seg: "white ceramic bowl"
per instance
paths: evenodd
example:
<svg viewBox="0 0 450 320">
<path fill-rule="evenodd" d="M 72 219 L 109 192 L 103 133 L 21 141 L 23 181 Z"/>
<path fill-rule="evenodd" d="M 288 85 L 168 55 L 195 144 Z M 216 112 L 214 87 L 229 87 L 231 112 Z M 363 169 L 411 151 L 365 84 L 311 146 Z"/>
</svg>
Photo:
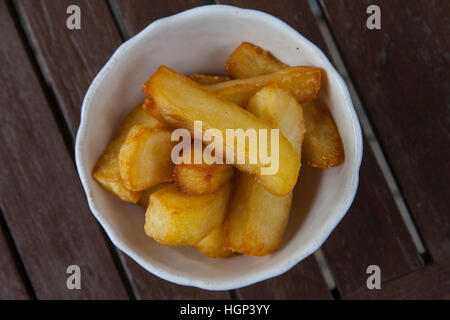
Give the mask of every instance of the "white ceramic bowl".
<svg viewBox="0 0 450 320">
<path fill-rule="evenodd" d="M 85 96 L 76 143 L 76 164 L 91 210 L 115 245 L 151 273 L 172 282 L 212 290 L 232 289 L 252 284 L 284 273 L 319 248 L 346 213 L 356 193 L 362 153 L 362 139 L 360 126 L 347 88 L 343 80 L 320 49 L 279 19 L 262 12 L 221 5 L 213 5 L 195 8 L 154 22 L 119 48 L 96 77 Z M 144 210 L 136 205 L 123 202 L 103 190 L 91 177 L 92 168 L 126 114 L 144 98 L 140 87 L 160 65 L 166 65 L 184 74 L 198 73 L 223 74 L 225 61 L 229 55 L 242 41 L 249 41 L 270 51 L 281 60 L 290 65 L 309 65 L 323 68 L 327 76 L 321 92 L 322 98 L 329 106 L 339 129 L 345 148 L 345 162 L 339 167 L 325 171 L 309 168 L 303 165 L 295 194 L 288 228 L 282 247 L 272 254 L 264 257 L 253 257 L 239 256 L 229 259 L 211 259 L 198 253 L 195 248 L 162 246 L 144 235 Z"/>
</svg>

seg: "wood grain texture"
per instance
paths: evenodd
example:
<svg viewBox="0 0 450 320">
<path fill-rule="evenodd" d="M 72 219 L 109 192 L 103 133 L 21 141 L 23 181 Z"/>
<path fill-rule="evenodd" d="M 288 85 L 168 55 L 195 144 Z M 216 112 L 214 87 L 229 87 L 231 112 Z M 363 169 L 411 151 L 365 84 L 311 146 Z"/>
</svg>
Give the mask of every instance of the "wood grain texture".
<svg viewBox="0 0 450 320">
<path fill-rule="evenodd" d="M 128 298 L 104 238 L 95 221 L 90 214 L 71 158 L 67 150 L 40 84 L 21 39 L 4 1 L 0 1 L 0 37 L 7 45 L 0 46 L 0 62 L 2 69 L 0 76 L 0 86 L 2 90 L 0 97 L 0 198 L 5 219 L 16 245 L 38 299 L 124 299 Z M 66 271 L 68 266 L 74 264 L 81 267 L 81 290 L 68 290 L 66 284 L 67 276 Z"/>
<path fill-rule="evenodd" d="M 128 35 L 133 36 L 149 24 L 155 20 L 169 16 L 191 8 L 203 5 L 208 4 L 208 1 L 200 0 L 170 0 L 172 1 L 156 0 L 151 1 L 145 0 L 112 0 L 116 3 Z"/>
<path fill-rule="evenodd" d="M 367 143 L 360 173 L 360 183 L 359 190 L 354 203 L 344 219 L 323 246 L 324 252 L 341 294 L 345 297 L 366 287 L 366 275 L 365 270 L 369 264 L 382 263 L 385 277 L 390 278 L 417 268 L 421 265 L 415 248 L 392 198 L 387 185 Z M 327 54 L 325 43 L 322 37 L 306 0 L 300 1 L 287 1 L 253 0 L 239 1 L 219 0 L 220 3 L 236 5 L 242 7 L 257 9 L 274 15 L 282 19 L 321 48 Z"/>
<path fill-rule="evenodd" d="M 284 21 L 297 31 L 317 45 L 321 50 L 326 51 L 327 49 L 325 43 L 317 26 L 315 18 L 312 14 L 309 6 L 307 0 L 280 0 L 276 1 L 268 0 L 216 0 L 216 3 L 221 4 L 233 5 L 239 7 L 259 10 L 270 14 Z"/>
<path fill-rule="evenodd" d="M 163 300 L 173 299 L 178 300 L 193 300 L 200 299 L 204 300 L 227 299 L 231 299 L 227 291 L 209 291 L 187 286 L 176 285 L 161 279 L 151 274 L 137 264 L 134 260 L 128 259 L 126 263 L 129 270 L 132 275 L 135 288 L 134 289 L 137 299 L 148 300 L 158 299 Z"/>
<path fill-rule="evenodd" d="M 15 250 L 13 242 L 8 233 L 7 227 L 4 223 L 3 219 L 0 216 L 0 285 L 0 300 L 23 300 L 32 298 L 29 293 L 29 289 L 26 284 L 21 275 L 20 268 L 17 261 L 18 257 L 15 257 Z"/>
<path fill-rule="evenodd" d="M 417 253 L 394 202 L 392 196 L 376 163 L 371 150 L 366 146 L 364 152 L 357 195 L 350 209 L 347 214 L 322 247 L 342 296 L 346 297 L 366 288 L 367 275 L 366 270 L 369 265 L 377 265 L 382 269 L 383 281 L 387 281 L 412 270 L 419 268 L 421 264 Z"/>
<path fill-rule="evenodd" d="M 313 256 L 310 256 L 282 275 L 238 290 L 239 297 L 243 299 L 258 300 L 262 299 L 267 300 L 275 299 L 279 300 L 316 299 L 332 299 L 331 294 L 324 281 L 324 279 Z"/>
<path fill-rule="evenodd" d="M 78 126 L 82 100 L 89 85 L 96 74 L 121 43 L 120 36 L 105 1 L 74 1 L 70 0 L 58 1 L 22 1 L 18 0 L 17 6 L 30 36 L 36 53 L 46 73 L 46 77 L 52 86 L 58 101 L 69 124 L 73 139 Z M 229 298 L 228 292 L 209 292 L 189 287 L 178 286 L 158 278 L 137 266 L 132 260 L 125 255 L 120 253 L 127 267 L 132 281 L 132 287 L 138 290 L 135 294 L 137 298 L 150 299 L 160 299 L 179 298 L 190 299 Z M 69 4 L 79 5 L 82 13 L 81 31 L 69 31 L 65 25 L 65 10 Z M 85 198 L 81 202 L 86 203 Z"/>
<path fill-rule="evenodd" d="M 122 41 L 105 1 L 67 0 L 56 1 L 40 0 L 17 0 L 16 4 L 29 35 L 41 68 L 55 93 L 64 115 L 71 131 L 75 133 L 79 124 L 81 104 L 86 91 L 95 76 Z M 81 30 L 68 30 L 65 23 L 68 16 L 65 11 L 69 5 L 79 5 L 81 12 Z"/>
<path fill-rule="evenodd" d="M 450 255 L 450 212 L 448 208 L 450 193 L 448 182 L 450 175 L 450 81 L 450 17 L 450 2 L 445 0 L 423 0 L 391 1 L 385 0 L 343 1 L 323 0 L 322 4 L 327 18 L 344 58 L 346 64 L 365 105 L 398 182 L 432 259 L 437 262 L 448 259 Z M 381 10 L 381 30 L 368 30 L 365 26 L 367 17 L 366 8 L 371 4 L 377 4 Z"/>
<path fill-rule="evenodd" d="M 365 299 L 414 300 L 412 299 L 429 300 L 431 299 L 436 300 L 450 300 L 450 260 L 446 260 L 438 264 L 430 265 L 391 281 L 382 285 L 380 290 L 367 290 L 357 295 L 349 298 L 352 299 Z"/>
</svg>

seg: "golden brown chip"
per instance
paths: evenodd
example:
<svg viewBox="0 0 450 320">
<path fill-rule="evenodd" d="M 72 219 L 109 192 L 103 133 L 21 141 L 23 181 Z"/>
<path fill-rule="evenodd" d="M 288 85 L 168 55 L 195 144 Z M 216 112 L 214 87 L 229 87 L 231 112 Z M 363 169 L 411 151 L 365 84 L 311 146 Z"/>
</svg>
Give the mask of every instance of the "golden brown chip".
<svg viewBox="0 0 450 320">
<path fill-rule="evenodd" d="M 93 170 L 92 175 L 97 182 L 106 190 L 125 201 L 132 202 L 137 202 L 141 196 L 141 192 L 130 191 L 123 185 L 120 173 L 119 158 L 120 149 L 127 136 L 130 129 L 135 125 L 143 125 L 154 128 L 164 128 L 164 125 L 146 112 L 144 111 L 142 103 L 133 109 L 127 116 L 122 123 L 114 139 L 109 144 L 98 160 Z"/>
<path fill-rule="evenodd" d="M 224 76 L 209 75 L 201 74 L 192 74 L 188 76 L 188 77 L 197 83 L 201 85 L 208 85 L 215 84 L 226 81 L 231 80 L 231 78 Z"/>
<path fill-rule="evenodd" d="M 149 204 L 149 198 L 151 194 L 161 189 L 170 185 L 172 183 L 168 182 L 164 182 L 166 183 L 162 183 L 155 186 L 142 192 L 142 194 L 137 203 L 142 207 L 142 208 L 147 209 Z"/>
<path fill-rule="evenodd" d="M 191 157 L 187 163 L 183 162 L 183 158 L 177 159 L 177 164 L 179 160 L 181 163 L 176 165 L 173 174 L 176 187 L 180 191 L 189 194 L 206 194 L 215 192 L 220 187 L 231 179 L 235 170 L 232 165 L 214 163 L 210 164 L 205 163 L 203 156 L 203 147 L 196 148 L 193 144 L 191 148 Z M 194 164 L 194 153 L 196 149 L 202 156 L 202 161 L 198 164 Z"/>
<path fill-rule="evenodd" d="M 292 199 L 292 192 L 285 196 L 281 197 L 274 196 L 261 187 L 252 177 L 246 174 L 240 173 L 233 188 L 233 193 L 225 223 L 225 248 L 248 255 L 260 256 L 270 254 L 281 245 L 289 217 Z M 279 127 L 282 132 L 292 144 L 295 150 L 300 153 L 305 130 L 302 107 L 291 93 L 274 85 L 262 89 L 249 102 L 248 110 L 257 116 L 269 122 L 276 127 Z"/>
<path fill-rule="evenodd" d="M 229 208 L 225 222 L 225 248 L 237 252 L 253 256 L 261 256 L 269 254 L 274 251 L 281 245 L 288 220 L 292 197 L 292 192 L 285 196 L 281 197 L 275 196 L 269 193 L 258 183 L 253 178 L 247 174 L 239 172 L 237 178 Z"/>
<path fill-rule="evenodd" d="M 345 159 L 344 149 L 340 136 L 333 119 L 326 105 L 316 100 L 303 104 L 306 127 L 306 130 L 302 153 L 302 158 L 308 165 L 324 169 L 328 169 L 340 165 Z"/>
<path fill-rule="evenodd" d="M 171 142 L 171 134 L 169 131 L 154 129 L 144 126 L 137 125 L 130 129 L 128 136 L 122 145 L 119 156 L 120 172 L 124 186 L 128 189 L 135 191 L 143 191 L 163 182 L 172 181 L 172 176 L 174 165 L 171 159 L 171 152 L 175 142 Z"/>
<path fill-rule="evenodd" d="M 302 160 L 309 165 L 323 169 L 328 169 L 340 165 L 344 160 L 344 150 L 341 138 L 330 113 L 326 105 L 318 101 L 305 102 L 303 110 L 305 119 L 307 123 L 307 133 L 303 142 Z M 289 66 L 276 59 L 273 55 L 257 46 L 250 43 L 244 42 L 231 55 L 228 60 L 226 69 L 228 74 L 237 79 L 254 77 L 260 75 L 280 70 Z"/>
<path fill-rule="evenodd" d="M 218 129 L 223 137 L 227 136 L 227 129 L 239 129 L 245 132 L 249 129 L 259 132 L 259 128 L 267 130 L 268 141 L 271 141 L 272 125 L 258 118 L 231 102 L 216 95 L 183 75 L 176 72 L 162 65 L 144 85 L 143 89 L 144 93 L 154 99 L 148 110 L 151 114 L 162 118 L 172 125 L 188 129 L 193 135 L 194 121 L 202 121 L 204 131 L 211 128 Z M 300 157 L 286 138 L 280 132 L 278 142 L 279 152 L 278 171 L 271 175 L 264 171 L 273 169 L 272 163 L 264 163 L 259 159 L 252 158 L 257 163 L 253 164 L 248 161 L 243 164 L 238 163 L 232 164 L 239 169 L 253 175 L 270 192 L 276 195 L 285 195 L 292 190 L 296 182 L 300 165 Z M 250 159 L 251 155 L 247 143 L 240 142 L 235 139 L 231 140 L 223 138 L 223 144 L 224 150 L 235 150 L 235 154 L 242 159 Z M 261 154 L 260 149 L 262 141 L 258 141 L 257 154 Z M 269 155 L 271 145 L 267 146 Z"/>
<path fill-rule="evenodd" d="M 197 249 L 202 253 L 212 258 L 226 258 L 231 257 L 235 255 L 232 251 L 224 248 L 224 233 L 223 224 L 222 224 L 215 228 L 204 238 L 196 245 Z"/>
<path fill-rule="evenodd" d="M 188 195 L 178 191 L 173 184 L 158 191 L 150 195 L 150 202 L 146 213 L 145 230 L 146 234 L 160 243 L 168 245 L 185 246 L 195 246 L 210 233 L 213 229 L 217 227 L 222 223 L 225 216 L 231 188 L 231 183 L 227 183 L 215 193 L 204 195 Z"/>
<path fill-rule="evenodd" d="M 247 110 L 254 114 L 260 118 L 269 122 L 275 127 L 280 129 L 284 136 L 290 141 L 297 153 L 301 154 L 301 148 L 306 129 L 305 124 L 302 105 L 300 105 L 293 95 L 288 91 L 281 88 L 275 85 L 271 85 L 259 91 L 249 102 Z"/>
<path fill-rule="evenodd" d="M 222 97 L 242 107 L 246 107 L 249 100 L 253 95 L 261 89 L 269 85 L 274 84 L 291 92 L 300 103 L 313 100 L 317 97 L 321 83 L 321 70 L 317 68 L 313 67 L 297 66 L 299 67 L 288 67 L 272 73 L 257 76 L 250 78 L 232 80 L 206 86 L 206 87 Z"/>
<path fill-rule="evenodd" d="M 268 51 L 248 42 L 244 42 L 228 57 L 225 68 L 228 75 L 233 78 L 240 79 L 253 77 L 277 71 L 288 66 L 277 59 Z"/>
</svg>

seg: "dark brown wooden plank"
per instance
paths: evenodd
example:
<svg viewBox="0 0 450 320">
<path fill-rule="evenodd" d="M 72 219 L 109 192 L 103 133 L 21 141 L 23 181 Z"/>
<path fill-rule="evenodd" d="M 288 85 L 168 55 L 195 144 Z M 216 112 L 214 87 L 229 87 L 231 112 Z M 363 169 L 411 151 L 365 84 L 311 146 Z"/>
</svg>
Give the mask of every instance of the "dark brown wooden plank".
<svg viewBox="0 0 450 320">
<path fill-rule="evenodd" d="M 448 130 L 450 126 L 450 66 L 450 17 L 450 2 L 445 0 L 373 1 L 334 1 L 326 0 L 322 2 L 333 33 L 344 56 L 345 61 L 360 93 L 394 173 L 433 261 L 441 261 L 450 257 L 450 212 L 447 207 L 450 194 L 448 183 L 450 175 L 450 138 Z M 377 4 L 381 9 L 381 30 L 370 31 L 365 28 L 367 16 L 366 9 L 370 4 Z"/>
<path fill-rule="evenodd" d="M 72 137 L 75 136 L 78 125 L 82 100 L 90 82 L 121 42 L 120 36 L 108 7 L 105 1 L 75 1 L 71 0 L 57 1 L 27 1 L 17 1 L 17 6 L 31 37 L 34 48 L 39 57 L 46 75 L 54 90 L 58 101 L 70 126 Z M 133 282 L 132 287 L 138 290 L 135 294 L 139 298 L 153 298 L 157 299 L 180 298 L 190 299 L 229 298 L 228 292 L 209 292 L 189 287 L 178 286 L 158 278 L 152 275 L 138 266 L 124 254 L 122 259 L 129 268 L 129 273 Z M 66 9 L 69 4 L 79 5 L 82 13 L 81 31 L 70 31 L 65 27 Z"/>
<path fill-rule="evenodd" d="M 35 0 L 18 0 L 16 4 L 25 25 L 31 37 L 31 41 L 46 77 L 54 91 L 71 131 L 75 133 L 78 128 L 80 116 L 80 110 L 84 94 L 95 76 L 122 41 L 105 1 L 83 1 L 77 0 L 73 1 L 65 0 L 61 1 Z M 66 26 L 67 15 L 66 10 L 69 5 L 78 5 L 81 10 L 81 30 L 68 30 Z"/>
<path fill-rule="evenodd" d="M 418 299 L 422 300 L 429 299 L 440 299 L 450 300 L 450 259 L 437 264 L 430 265 L 391 281 L 382 285 L 380 290 L 368 290 L 349 299 L 395 299 L 399 300 L 412 299 Z"/>
<path fill-rule="evenodd" d="M 15 250 L 13 242 L 8 233 L 7 227 L 1 216 L 0 219 L 0 284 L 1 282 L 0 291 L 0 300 L 11 300 L 9 299 L 19 300 L 30 299 L 31 297 L 24 280 L 22 278 L 18 260 L 17 262 L 18 257 L 15 257 Z M 1 210 L 0 214 L 2 214 Z"/>
<path fill-rule="evenodd" d="M 358 190 L 354 203 L 347 214 L 330 236 L 322 248 L 334 275 L 341 294 L 345 297 L 366 288 L 366 280 L 368 276 L 365 271 L 369 265 L 377 265 L 381 268 L 383 282 L 415 269 L 421 266 L 416 250 L 405 227 L 388 188 L 370 149 L 365 147 Z"/>
<path fill-rule="evenodd" d="M 125 259 L 124 260 L 126 266 L 131 276 L 136 299 L 148 300 L 152 300 L 156 299 L 161 300 L 171 299 L 180 300 L 184 299 L 189 300 L 202 299 L 200 300 L 225 299 L 230 299 L 230 294 L 226 291 L 210 291 L 188 286 L 183 286 L 172 283 L 159 278 L 150 273 L 137 264 L 135 261 L 129 258 L 124 255 Z"/>
<path fill-rule="evenodd" d="M 332 299 L 331 294 L 326 285 L 323 277 L 313 256 L 311 256 L 302 261 L 286 273 L 282 275 L 238 290 L 239 297 L 246 299 L 279 299 L 283 300 L 306 299 Z"/>
<path fill-rule="evenodd" d="M 0 1 L 0 37 L 7 45 L 0 46 L 0 62 L 2 69 L 0 76 L 0 86 L 2 90 L 0 101 L 2 108 L 0 115 L 0 198 L 5 219 L 34 288 L 37 298 L 45 299 L 124 299 L 128 297 L 104 238 L 94 219 L 90 214 L 71 158 L 60 133 L 52 113 L 19 34 L 4 1 Z M 78 265 L 81 269 L 81 290 L 68 290 L 66 283 L 67 277 L 66 270 L 69 265 Z"/>
<path fill-rule="evenodd" d="M 200 0 L 173 0 L 169 1 L 159 0 L 154 1 L 140 0 L 112 0 L 116 3 L 123 21 L 128 35 L 133 36 L 149 24 L 155 20 L 169 16 L 194 7 L 204 5 L 208 3 L 208 1 Z"/>
<path fill-rule="evenodd" d="M 179 300 L 188 299 L 188 300 L 203 299 L 209 300 L 216 299 L 229 299 L 230 297 L 227 291 L 209 291 L 187 286 L 176 285 L 161 279 L 149 273 L 144 269 L 138 265 L 135 261 L 128 259 L 126 263 L 133 277 L 134 281 L 136 296 L 137 299 L 153 300 L 154 299 L 164 300 L 169 299 Z"/>
<path fill-rule="evenodd" d="M 310 10 L 307 0 L 295 0 L 297 1 L 283 0 L 276 1 L 266 0 L 215 0 L 219 4 L 227 4 L 239 7 L 259 10 L 270 14 L 282 20 L 295 29 L 305 37 L 312 41 L 324 51 L 326 51 L 326 45 L 316 24 L 316 21 Z"/>
<path fill-rule="evenodd" d="M 366 269 L 368 265 L 379 263 L 387 280 L 388 279 L 419 267 L 421 263 L 415 248 L 393 200 L 392 196 L 371 151 L 366 143 L 363 162 L 360 173 L 360 187 L 354 203 L 347 215 L 323 246 L 324 252 L 334 276 L 339 290 L 344 297 L 366 287 Z M 327 53 L 326 46 L 306 0 L 300 1 L 293 1 L 247 0 L 243 1 L 231 0 L 219 0 L 220 3 L 236 5 L 242 7 L 256 9 L 272 14 L 282 19 L 302 34 L 320 47 Z"/>
</svg>

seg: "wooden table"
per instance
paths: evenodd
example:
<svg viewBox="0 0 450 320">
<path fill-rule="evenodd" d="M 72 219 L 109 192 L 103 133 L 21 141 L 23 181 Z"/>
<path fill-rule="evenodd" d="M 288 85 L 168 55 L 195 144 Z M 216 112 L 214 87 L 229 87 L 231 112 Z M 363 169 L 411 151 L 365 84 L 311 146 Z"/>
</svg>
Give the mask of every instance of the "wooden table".
<svg viewBox="0 0 450 320">
<path fill-rule="evenodd" d="M 221 0 L 215 2 L 260 10 L 281 18 L 324 50 L 345 75 L 361 105 L 360 116 L 364 116 L 365 148 L 358 193 L 350 211 L 321 248 L 336 287 L 329 288 L 313 255 L 282 276 L 234 291 L 212 292 L 173 284 L 149 274 L 112 245 L 90 212 L 74 164 L 74 140 L 79 122 L 82 99 L 92 79 L 119 45 L 154 20 L 197 6 L 215 3 L 201 0 L 45 0 L 0 0 L 0 82 L 1 86 L 0 141 L 0 299 L 306 299 L 450 298 L 450 226 L 449 203 L 450 153 L 449 149 L 450 107 L 450 2 L 446 0 L 320 0 L 322 18 L 313 15 L 307 0 L 247 0 L 243 1 Z M 66 268 L 73 263 L 82 268 L 82 290 L 68 290 Z M 68 30 L 66 8 L 72 4 L 79 5 L 82 15 L 82 30 Z M 366 268 L 370 265 L 381 266 L 382 290 L 368 290 Z M 366 9 L 371 3 L 381 7 L 381 30 L 368 30 Z M 409 218 L 421 239 L 414 241 L 405 223 Z M 418 241 L 422 243 L 425 251 L 418 252 Z M 339 50 L 334 52 L 329 44 L 334 42 Z"/>
</svg>

